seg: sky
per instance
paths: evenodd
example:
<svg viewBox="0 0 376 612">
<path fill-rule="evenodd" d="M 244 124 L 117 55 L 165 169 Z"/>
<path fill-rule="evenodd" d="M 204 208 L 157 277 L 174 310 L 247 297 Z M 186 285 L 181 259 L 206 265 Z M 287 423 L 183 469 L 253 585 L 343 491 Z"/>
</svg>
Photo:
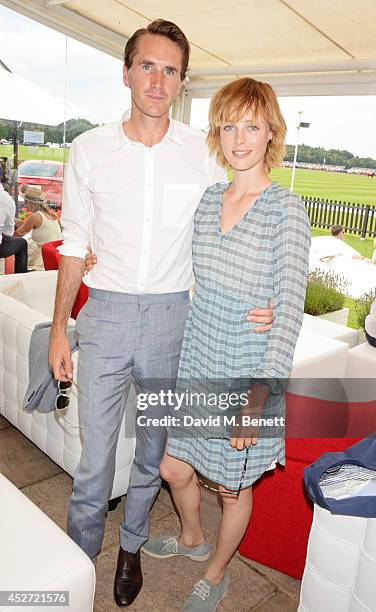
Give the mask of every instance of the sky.
<svg viewBox="0 0 376 612">
<path fill-rule="evenodd" d="M 331 148 L 345 149 L 356 155 L 376 158 L 376 96 L 327 97 L 279 97 L 281 109 L 288 126 L 287 143 L 295 144 L 299 110 L 303 112 L 301 120 L 310 123 L 310 128 L 300 130 L 300 141 L 307 145 Z M 58 97 L 65 99 L 65 59 L 66 37 L 59 33 L 0 5 L 0 59 L 17 75 L 29 80 Z M 76 110 L 78 114 L 94 123 L 105 123 L 119 119 L 130 103 L 130 96 L 122 81 L 122 62 L 106 54 L 68 37 L 67 101 Z M 207 127 L 208 100 L 193 101 L 191 124 L 202 129 Z M 0 96 L 0 118 L 1 114 L 1 100 Z"/>
</svg>

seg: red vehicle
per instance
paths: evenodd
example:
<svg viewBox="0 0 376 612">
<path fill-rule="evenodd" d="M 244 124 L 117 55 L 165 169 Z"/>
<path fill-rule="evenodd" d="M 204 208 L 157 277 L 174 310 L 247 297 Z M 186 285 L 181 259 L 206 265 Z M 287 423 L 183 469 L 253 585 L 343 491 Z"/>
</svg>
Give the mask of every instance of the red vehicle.
<svg viewBox="0 0 376 612">
<path fill-rule="evenodd" d="M 62 201 L 63 175 L 64 171 L 64 163 L 56 161 L 46 160 L 28 160 L 23 162 L 19 165 L 18 172 L 19 195 L 22 199 L 22 193 L 19 187 L 24 184 L 31 187 L 35 187 L 40 189 L 51 203 L 61 209 Z"/>
</svg>

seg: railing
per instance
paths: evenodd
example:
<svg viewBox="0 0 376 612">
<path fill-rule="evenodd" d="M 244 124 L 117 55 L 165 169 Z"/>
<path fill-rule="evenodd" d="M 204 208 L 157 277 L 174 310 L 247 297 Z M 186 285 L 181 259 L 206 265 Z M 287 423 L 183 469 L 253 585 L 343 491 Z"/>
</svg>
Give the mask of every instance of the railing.
<svg viewBox="0 0 376 612">
<path fill-rule="evenodd" d="M 376 236 L 376 206 L 361 204 L 356 204 L 307 196 L 302 196 L 312 227 L 329 229 L 334 225 L 343 225 L 347 233 L 360 235 L 362 239 L 368 237 L 372 238 Z"/>
</svg>

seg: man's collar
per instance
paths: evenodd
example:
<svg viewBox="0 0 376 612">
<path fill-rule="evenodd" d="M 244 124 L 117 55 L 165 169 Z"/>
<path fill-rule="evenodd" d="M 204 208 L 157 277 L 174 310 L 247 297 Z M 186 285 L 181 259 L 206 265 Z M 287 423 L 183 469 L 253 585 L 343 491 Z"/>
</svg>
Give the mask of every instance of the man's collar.
<svg viewBox="0 0 376 612">
<path fill-rule="evenodd" d="M 116 123 L 116 130 L 114 136 L 114 144 L 113 151 L 117 150 L 124 146 L 128 145 L 139 145 L 140 143 L 133 141 L 128 138 L 124 132 L 123 127 L 123 123 L 129 120 L 131 112 L 129 108 L 123 115 L 120 122 Z M 167 141 L 165 140 L 170 140 L 175 143 L 181 146 L 183 145 L 183 140 L 180 131 L 178 123 L 170 117 L 170 122 L 169 127 L 167 132 L 161 141 L 152 148 L 159 148 Z"/>
</svg>

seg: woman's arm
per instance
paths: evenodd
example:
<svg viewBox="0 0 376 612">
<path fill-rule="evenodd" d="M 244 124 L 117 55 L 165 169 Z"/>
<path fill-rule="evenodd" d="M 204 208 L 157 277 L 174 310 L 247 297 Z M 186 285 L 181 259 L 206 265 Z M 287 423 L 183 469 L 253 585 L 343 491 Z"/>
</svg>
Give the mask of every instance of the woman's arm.
<svg viewBox="0 0 376 612">
<path fill-rule="evenodd" d="M 32 213 L 15 231 L 14 234 L 16 236 L 23 236 L 31 231 L 31 230 L 40 226 L 42 222 L 41 216 L 37 213 Z"/>
<path fill-rule="evenodd" d="M 251 375 L 254 382 L 268 385 L 272 393 L 282 393 L 291 369 L 296 343 L 299 335 L 303 320 L 307 278 L 309 265 L 310 231 L 310 223 L 303 204 L 298 196 L 287 192 L 282 205 L 281 214 L 274 241 L 273 258 L 274 276 L 273 280 L 275 301 L 275 315 L 273 327 L 268 334 L 268 340 L 263 362 Z"/>
</svg>

